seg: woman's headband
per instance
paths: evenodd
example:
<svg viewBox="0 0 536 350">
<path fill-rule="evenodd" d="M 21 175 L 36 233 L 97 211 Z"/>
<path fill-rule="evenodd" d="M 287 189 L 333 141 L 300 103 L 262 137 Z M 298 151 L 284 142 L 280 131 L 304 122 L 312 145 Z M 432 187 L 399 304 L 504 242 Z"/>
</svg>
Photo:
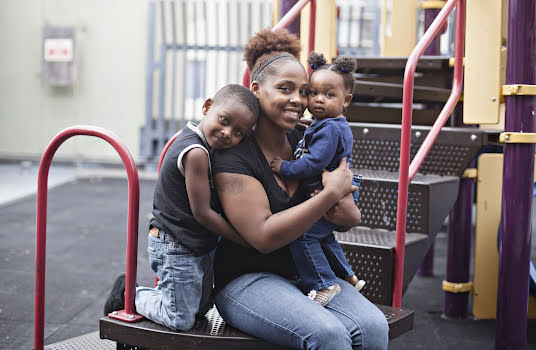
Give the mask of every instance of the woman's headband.
<svg viewBox="0 0 536 350">
<path fill-rule="evenodd" d="M 295 59 L 295 57 L 289 54 L 282 54 L 273 57 L 269 59 L 260 66 L 255 73 L 252 78 L 251 81 L 255 81 L 257 77 L 262 71 L 264 68 L 274 61 L 278 59 L 286 57 L 293 58 Z"/>
</svg>

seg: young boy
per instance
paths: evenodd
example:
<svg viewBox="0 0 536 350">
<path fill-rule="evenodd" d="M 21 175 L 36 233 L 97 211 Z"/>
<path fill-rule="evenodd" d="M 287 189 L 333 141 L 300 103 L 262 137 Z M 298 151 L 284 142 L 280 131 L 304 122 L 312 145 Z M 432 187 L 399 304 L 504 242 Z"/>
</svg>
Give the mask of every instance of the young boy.
<svg viewBox="0 0 536 350">
<path fill-rule="evenodd" d="M 203 121 L 197 126 L 190 122 L 170 147 L 165 155 L 155 189 L 153 211 L 148 239 L 148 252 L 151 267 L 159 280 L 157 288 L 137 287 L 135 300 L 136 312 L 151 320 L 175 330 L 188 330 L 193 326 L 196 317 L 202 317 L 213 304 L 212 297 L 213 280 L 212 259 L 210 253 L 216 246 L 219 235 L 243 245 L 247 245 L 230 224 L 211 208 L 211 195 L 214 195 L 210 161 L 210 150 L 229 148 L 237 145 L 252 127 L 258 118 L 259 106 L 257 98 L 246 88 L 240 85 L 227 85 L 218 91 L 213 99 L 209 98 L 204 103 L 202 109 L 204 116 Z M 117 278 L 103 310 L 106 316 L 113 311 L 124 309 L 125 275 L 121 274 Z"/>
</svg>

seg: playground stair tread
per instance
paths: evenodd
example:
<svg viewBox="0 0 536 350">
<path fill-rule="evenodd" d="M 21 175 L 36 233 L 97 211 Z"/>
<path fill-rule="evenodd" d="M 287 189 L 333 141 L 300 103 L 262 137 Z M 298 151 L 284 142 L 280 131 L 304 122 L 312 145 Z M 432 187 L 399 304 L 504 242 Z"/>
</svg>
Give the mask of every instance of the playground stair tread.
<svg viewBox="0 0 536 350">
<path fill-rule="evenodd" d="M 435 235 L 444 221 L 456 199 L 459 185 L 459 178 L 454 176 L 442 176 L 431 174 L 417 174 L 409 186 L 406 231 L 413 233 L 421 233 L 429 235 Z M 361 225 L 372 228 L 379 228 L 393 231 L 396 230 L 396 216 L 398 201 L 398 173 L 389 171 L 361 169 L 353 169 L 354 172 L 362 174 L 363 178 L 360 187 L 360 195 L 358 205 L 362 214 L 362 220 Z"/>
<path fill-rule="evenodd" d="M 342 246 L 348 261 L 358 278 L 367 281 L 360 293 L 376 304 L 391 305 L 392 299 L 394 257 L 396 241 L 396 232 L 385 230 L 358 226 L 347 232 L 336 232 L 335 236 Z M 405 240 L 405 253 L 404 270 L 403 293 L 407 289 L 427 251 L 435 238 L 435 234 L 429 235 L 418 233 L 407 233 Z"/>
<path fill-rule="evenodd" d="M 400 103 L 403 96 L 403 84 L 386 82 L 381 82 L 356 79 L 353 94 L 353 102 L 365 102 L 388 103 Z M 451 89 L 425 86 L 414 86 L 413 103 L 445 103 L 451 95 Z"/>
<path fill-rule="evenodd" d="M 130 323 L 105 317 L 100 319 L 100 338 L 113 340 L 120 344 L 125 344 L 123 349 L 131 349 L 127 344 L 136 344 L 136 349 L 150 348 L 154 350 L 161 349 L 169 349 L 169 344 L 182 349 L 228 349 L 239 350 L 243 349 L 272 350 L 287 349 L 287 348 L 272 344 L 246 334 L 226 324 L 214 307 L 206 314 L 204 318 L 197 321 L 192 329 L 186 332 L 180 331 L 175 331 L 145 319 L 135 323 Z M 414 311 L 383 305 L 377 305 L 386 317 L 390 328 L 389 338 L 392 339 L 412 329 L 414 322 Z"/>
<path fill-rule="evenodd" d="M 495 130 L 485 130 L 473 128 L 444 127 L 437 137 L 436 141 L 419 169 L 419 173 L 456 176 L 461 176 L 471 161 L 482 147 L 498 141 L 499 132 Z M 352 155 L 353 162 L 352 167 L 359 169 L 384 170 L 398 172 L 399 166 L 401 124 L 384 124 L 357 122 L 350 122 L 354 141 Z M 418 126 L 412 125 L 411 132 L 410 161 L 412 160 L 430 131 L 430 126 Z"/>
<path fill-rule="evenodd" d="M 401 104 L 381 104 L 354 102 L 347 107 L 346 116 L 348 122 L 378 123 L 376 125 L 382 125 L 382 123 L 397 124 L 401 123 L 402 108 Z M 431 109 L 423 109 L 413 108 L 413 117 L 412 117 L 414 124 L 423 125 L 433 125 L 439 113 L 439 110 Z"/>
</svg>

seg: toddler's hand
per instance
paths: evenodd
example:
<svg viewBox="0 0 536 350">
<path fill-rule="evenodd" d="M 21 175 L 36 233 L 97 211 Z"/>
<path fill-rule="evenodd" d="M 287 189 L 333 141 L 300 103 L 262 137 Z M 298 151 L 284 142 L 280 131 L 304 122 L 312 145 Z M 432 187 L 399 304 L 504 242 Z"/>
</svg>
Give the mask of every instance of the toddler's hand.
<svg viewBox="0 0 536 350">
<path fill-rule="evenodd" d="M 283 161 L 281 157 L 276 156 L 271 162 L 270 165 L 273 172 L 279 175 L 280 175 L 280 168 L 281 164 Z"/>
</svg>

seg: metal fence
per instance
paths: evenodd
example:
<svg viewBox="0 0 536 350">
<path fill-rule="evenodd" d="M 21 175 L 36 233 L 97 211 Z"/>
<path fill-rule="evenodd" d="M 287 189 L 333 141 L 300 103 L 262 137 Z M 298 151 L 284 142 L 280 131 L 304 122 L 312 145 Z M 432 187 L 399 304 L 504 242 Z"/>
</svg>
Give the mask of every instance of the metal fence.
<svg viewBox="0 0 536 350">
<path fill-rule="evenodd" d="M 380 56 L 380 38 L 381 16 L 381 2 L 377 0 L 338 0 L 337 5 L 339 8 L 339 16 L 337 26 L 337 46 L 340 55 L 363 56 Z"/>
<path fill-rule="evenodd" d="M 147 159 L 155 159 L 169 138 L 190 120 L 197 121 L 201 118 L 201 107 L 206 96 L 213 96 L 219 87 L 229 83 L 240 83 L 245 65 L 242 61 L 242 47 L 251 35 L 263 28 L 271 26 L 271 1 L 263 0 L 169 0 L 149 3 L 146 93 L 146 119 L 141 131 L 141 156 Z"/>
<path fill-rule="evenodd" d="M 261 29 L 272 25 L 272 0 L 161 0 L 150 2 L 148 12 L 148 32 L 145 123 L 141 129 L 141 157 L 148 161 L 154 161 L 170 137 L 190 120 L 198 121 L 202 118 L 201 109 L 205 97 L 213 96 L 220 86 L 231 83 L 240 83 L 245 64 L 242 60 L 242 49 L 248 38 Z M 337 39 L 340 54 L 357 55 L 379 55 L 380 0 L 337 0 L 340 12 Z"/>
</svg>

